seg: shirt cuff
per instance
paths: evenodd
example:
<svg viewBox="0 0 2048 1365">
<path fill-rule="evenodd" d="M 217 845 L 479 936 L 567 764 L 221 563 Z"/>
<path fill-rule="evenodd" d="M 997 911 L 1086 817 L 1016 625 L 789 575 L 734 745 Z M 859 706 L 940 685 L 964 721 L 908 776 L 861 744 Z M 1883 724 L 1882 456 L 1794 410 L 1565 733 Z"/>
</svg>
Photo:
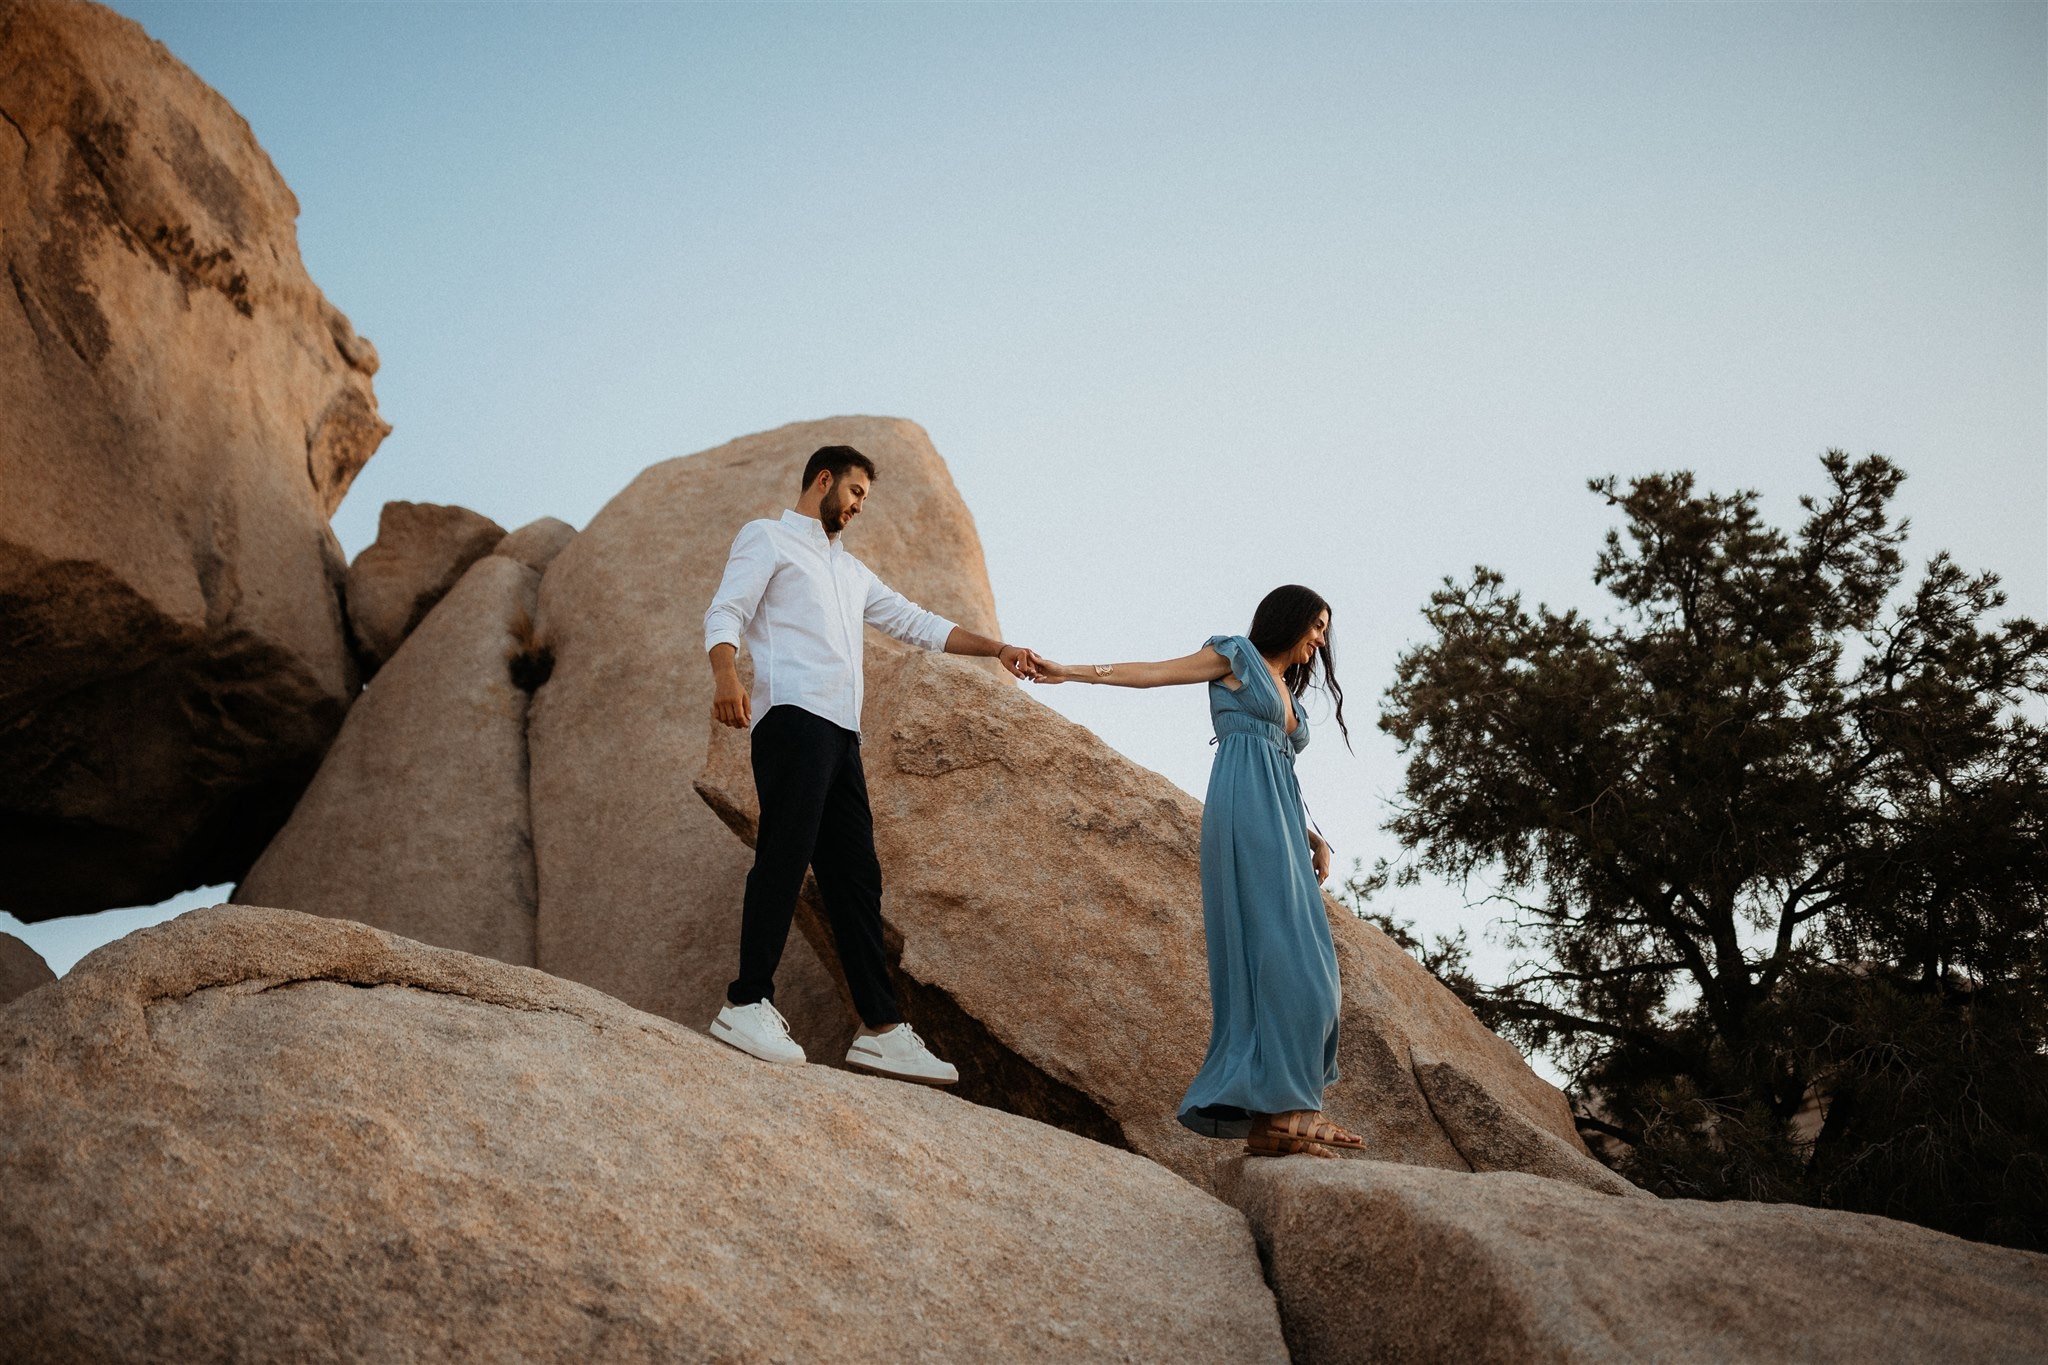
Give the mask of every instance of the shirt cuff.
<svg viewBox="0 0 2048 1365">
<path fill-rule="evenodd" d="M 705 650 L 707 654 L 719 644 L 731 644 L 737 649 L 741 641 L 741 633 L 728 622 L 721 622 L 715 625 L 706 623 L 705 632 Z"/>
<path fill-rule="evenodd" d="M 932 617 L 932 626 L 924 645 L 929 652 L 940 652 L 944 650 L 947 640 L 957 625 L 933 612 Z"/>
</svg>

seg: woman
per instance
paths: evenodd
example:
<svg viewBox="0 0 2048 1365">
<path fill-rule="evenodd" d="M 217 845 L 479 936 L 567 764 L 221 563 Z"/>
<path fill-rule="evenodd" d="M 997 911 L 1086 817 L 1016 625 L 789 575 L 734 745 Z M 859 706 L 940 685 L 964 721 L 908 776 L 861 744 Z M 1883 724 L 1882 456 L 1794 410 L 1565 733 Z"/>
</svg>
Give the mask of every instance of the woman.
<svg viewBox="0 0 2048 1365">
<path fill-rule="evenodd" d="M 1322 1091 L 1337 1079 L 1337 1028 L 1341 1001 L 1336 959 L 1319 887 L 1330 871 L 1331 849 L 1307 824 L 1292 761 L 1309 737 L 1298 703 L 1318 669 L 1348 743 L 1329 641 L 1331 610 L 1322 597 L 1304 586 L 1276 588 L 1259 603 L 1247 636 L 1214 636 L 1194 654 L 1161 662 L 1085 665 L 1040 664 L 1039 682 L 1075 681 L 1140 688 L 1206 682 L 1217 746 L 1201 826 L 1201 875 L 1212 1000 L 1212 1031 L 1206 1059 L 1181 1103 L 1180 1122 L 1204 1136 L 1246 1139 L 1248 1154 L 1333 1156 L 1332 1148 L 1363 1148 L 1363 1140 L 1321 1117 Z"/>
</svg>

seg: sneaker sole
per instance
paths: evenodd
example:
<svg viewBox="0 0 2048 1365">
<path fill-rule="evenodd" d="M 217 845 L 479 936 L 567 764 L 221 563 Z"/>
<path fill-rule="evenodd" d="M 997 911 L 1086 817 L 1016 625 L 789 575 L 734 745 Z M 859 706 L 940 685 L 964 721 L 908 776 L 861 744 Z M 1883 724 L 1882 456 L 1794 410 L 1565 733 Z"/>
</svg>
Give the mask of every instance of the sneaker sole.
<svg viewBox="0 0 2048 1365">
<path fill-rule="evenodd" d="M 892 1070 L 850 1055 L 846 1060 L 848 1065 L 877 1076 L 939 1088 L 957 1084 L 958 1077 L 946 1078 L 926 1077 Z"/>
<path fill-rule="evenodd" d="M 792 1058 L 775 1057 L 759 1051 L 734 1031 L 714 1021 L 708 1033 L 712 1038 L 759 1060 L 776 1065 L 797 1066 L 804 1065 L 808 1059 L 802 1055 Z"/>
</svg>

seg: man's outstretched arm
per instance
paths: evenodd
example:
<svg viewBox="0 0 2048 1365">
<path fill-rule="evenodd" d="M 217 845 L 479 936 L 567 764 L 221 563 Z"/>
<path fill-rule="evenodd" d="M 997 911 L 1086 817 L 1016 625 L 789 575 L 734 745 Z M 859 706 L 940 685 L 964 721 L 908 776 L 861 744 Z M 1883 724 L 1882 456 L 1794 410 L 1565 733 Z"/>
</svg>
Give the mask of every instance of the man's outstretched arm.
<svg viewBox="0 0 2048 1365">
<path fill-rule="evenodd" d="M 998 658 L 1015 677 L 1029 679 L 1037 677 L 1038 656 L 1027 648 L 1004 643 L 954 625 L 943 644 L 944 652 L 964 656 Z"/>
<path fill-rule="evenodd" d="M 1037 657 L 1032 651 L 995 640 L 959 626 L 936 613 L 925 610 L 885 584 L 871 572 L 863 619 L 892 637 L 927 650 L 940 650 L 955 655 L 998 658 L 1017 678 L 1035 678 Z"/>
</svg>

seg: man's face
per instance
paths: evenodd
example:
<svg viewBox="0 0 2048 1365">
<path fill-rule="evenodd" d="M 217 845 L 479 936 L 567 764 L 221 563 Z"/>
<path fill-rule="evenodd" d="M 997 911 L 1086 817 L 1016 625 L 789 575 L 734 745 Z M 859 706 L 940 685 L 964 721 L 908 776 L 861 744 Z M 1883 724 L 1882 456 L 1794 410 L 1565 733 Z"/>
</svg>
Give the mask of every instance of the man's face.
<svg viewBox="0 0 2048 1365">
<path fill-rule="evenodd" d="M 830 480 L 820 508 L 820 520 L 827 535 L 838 535 L 859 511 L 869 490 L 868 478 L 864 471 L 856 467 L 835 479 L 828 471 L 820 477 Z"/>
</svg>

